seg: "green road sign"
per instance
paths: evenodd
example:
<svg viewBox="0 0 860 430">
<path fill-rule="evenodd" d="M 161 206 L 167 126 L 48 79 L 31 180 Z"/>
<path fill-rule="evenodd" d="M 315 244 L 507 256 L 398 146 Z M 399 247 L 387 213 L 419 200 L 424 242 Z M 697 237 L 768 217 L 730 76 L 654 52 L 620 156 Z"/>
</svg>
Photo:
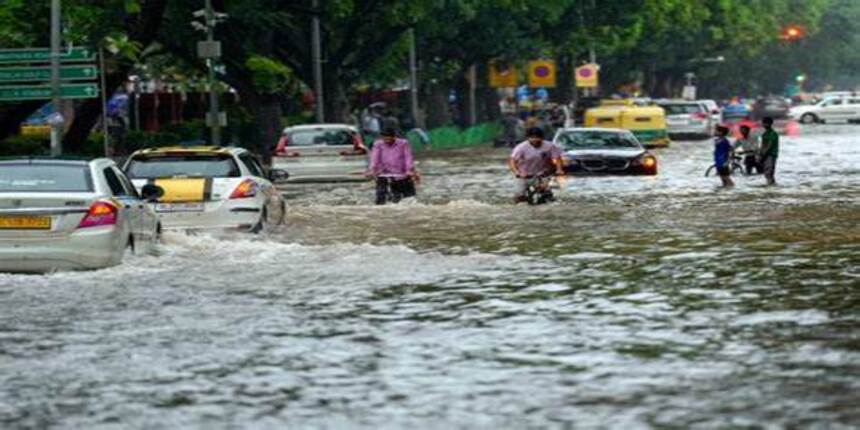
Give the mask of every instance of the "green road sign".
<svg viewBox="0 0 860 430">
<path fill-rule="evenodd" d="M 0 82 L 22 82 L 49 81 L 51 78 L 51 67 L 11 67 L 9 68 L 0 68 Z M 83 65 L 79 66 L 62 66 L 60 70 L 60 80 L 87 80 L 96 78 L 98 76 L 96 67 L 92 65 Z"/>
<path fill-rule="evenodd" d="M 23 49 L 4 49 L 0 50 L 0 63 L 41 63 L 50 62 L 51 58 L 50 49 L 44 48 L 25 48 Z M 96 51 L 92 49 L 84 47 L 67 49 L 61 49 L 60 61 L 69 62 L 91 61 L 94 60 Z"/>
<path fill-rule="evenodd" d="M 52 98 L 52 92 L 50 86 L 39 85 L 41 86 L 16 86 L 0 87 L 0 101 L 39 100 Z M 72 84 L 61 86 L 61 97 L 64 99 L 79 99 L 94 98 L 99 96 L 99 90 L 96 84 Z"/>
</svg>

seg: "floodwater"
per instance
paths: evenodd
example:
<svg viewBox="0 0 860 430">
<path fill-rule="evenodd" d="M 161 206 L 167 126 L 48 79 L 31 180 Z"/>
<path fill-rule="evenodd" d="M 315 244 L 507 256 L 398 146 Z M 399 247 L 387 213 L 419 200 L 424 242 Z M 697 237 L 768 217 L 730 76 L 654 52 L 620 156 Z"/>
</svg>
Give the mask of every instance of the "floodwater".
<svg viewBox="0 0 860 430">
<path fill-rule="evenodd" d="M 424 178 L 417 200 L 387 207 L 372 207 L 373 189 L 369 184 L 288 187 L 290 226 L 264 237 L 168 234 L 159 256 L 132 257 L 122 266 L 94 272 L 29 276 L 0 274 L 0 428 L 652 428 L 857 428 L 860 418 L 860 126 L 818 126 L 783 142 L 776 188 L 765 188 L 761 177 L 739 178 L 735 190 L 716 190 L 718 179 L 702 176 L 710 161 L 710 142 L 681 142 L 658 152 L 661 173 L 655 178 L 621 177 L 569 178 L 557 192 L 560 203 L 539 207 L 510 205 L 512 180 L 503 166 L 506 150 L 482 148 L 421 156 Z"/>
</svg>

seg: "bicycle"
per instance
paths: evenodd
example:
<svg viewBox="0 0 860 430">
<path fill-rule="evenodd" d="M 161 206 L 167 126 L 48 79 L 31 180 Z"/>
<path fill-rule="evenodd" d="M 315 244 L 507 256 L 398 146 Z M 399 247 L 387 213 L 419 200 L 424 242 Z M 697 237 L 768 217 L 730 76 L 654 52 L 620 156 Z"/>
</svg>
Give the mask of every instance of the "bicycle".
<svg viewBox="0 0 860 430">
<path fill-rule="evenodd" d="M 729 170 L 731 175 L 733 175 L 737 172 L 740 172 L 744 176 L 748 176 L 743 164 L 743 156 L 737 153 L 733 153 L 730 160 Z M 712 165 L 705 171 L 705 177 L 709 177 L 717 171 L 717 165 Z"/>
</svg>

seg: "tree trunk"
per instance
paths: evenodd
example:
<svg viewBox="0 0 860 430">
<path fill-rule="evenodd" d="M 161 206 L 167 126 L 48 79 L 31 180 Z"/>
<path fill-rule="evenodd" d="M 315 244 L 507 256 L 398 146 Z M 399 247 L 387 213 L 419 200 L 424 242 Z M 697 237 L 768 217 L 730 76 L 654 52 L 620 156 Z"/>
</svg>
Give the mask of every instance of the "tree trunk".
<svg viewBox="0 0 860 430">
<path fill-rule="evenodd" d="M 557 86 L 554 92 L 552 90 L 552 100 L 557 103 L 562 104 L 568 104 L 573 98 L 573 77 L 574 73 L 573 66 L 573 57 L 569 54 L 560 54 L 556 60 L 557 66 Z"/>
<path fill-rule="evenodd" d="M 499 105 L 499 99 L 496 89 L 490 86 L 487 77 L 489 72 L 488 67 L 488 61 L 478 61 L 477 78 L 477 118 L 478 122 L 490 122 L 499 120 L 501 116 Z"/>
<path fill-rule="evenodd" d="M 272 150 L 277 143 L 281 133 L 281 119 L 282 113 L 280 95 L 274 94 L 255 94 L 248 97 L 244 97 L 245 105 L 250 111 L 254 113 L 254 121 L 256 130 L 259 135 L 256 140 L 257 145 L 249 149 L 259 154 L 263 161 L 264 165 L 270 166 Z"/>
<path fill-rule="evenodd" d="M 325 122 L 332 123 L 350 123 L 350 105 L 343 79 L 337 75 L 333 75 L 332 78 L 324 80 L 324 90 Z"/>
<path fill-rule="evenodd" d="M 28 118 L 31 114 L 42 106 L 46 102 L 42 101 L 29 101 L 6 106 L 0 111 L 0 142 L 9 137 L 17 134 L 21 123 Z"/>
<path fill-rule="evenodd" d="M 429 129 L 440 127 L 451 123 L 452 117 L 448 101 L 449 86 L 441 82 L 427 83 L 426 90 L 426 124 Z"/>
</svg>

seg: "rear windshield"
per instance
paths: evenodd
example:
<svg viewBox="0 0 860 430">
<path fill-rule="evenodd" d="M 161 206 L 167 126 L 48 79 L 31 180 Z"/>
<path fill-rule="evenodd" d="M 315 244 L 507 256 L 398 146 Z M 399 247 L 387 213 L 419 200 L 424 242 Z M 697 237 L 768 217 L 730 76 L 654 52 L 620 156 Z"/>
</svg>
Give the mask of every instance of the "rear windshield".
<svg viewBox="0 0 860 430">
<path fill-rule="evenodd" d="M 231 155 L 227 154 L 220 154 L 216 155 L 176 155 L 135 157 L 130 162 L 127 168 L 127 175 L 131 178 L 173 178 L 177 177 L 192 178 L 240 177 L 241 172 Z"/>
<path fill-rule="evenodd" d="M 302 130 L 293 132 L 288 135 L 288 146 L 304 146 L 325 145 L 329 146 L 348 145 L 353 145 L 351 132 L 344 130 Z"/>
<path fill-rule="evenodd" d="M 32 164 L 28 163 L 14 164 L 4 164 L 0 165 L 0 192 L 93 192 L 93 187 L 88 166 L 55 164 Z"/>
<path fill-rule="evenodd" d="M 700 105 L 696 104 L 668 104 L 660 106 L 665 110 L 667 115 L 677 115 L 690 114 L 704 111 Z"/>
<path fill-rule="evenodd" d="M 641 148 L 640 144 L 632 134 L 598 131 L 577 131 L 562 134 L 559 138 L 558 142 L 565 150 L 590 149 L 611 149 L 634 148 Z"/>
</svg>

